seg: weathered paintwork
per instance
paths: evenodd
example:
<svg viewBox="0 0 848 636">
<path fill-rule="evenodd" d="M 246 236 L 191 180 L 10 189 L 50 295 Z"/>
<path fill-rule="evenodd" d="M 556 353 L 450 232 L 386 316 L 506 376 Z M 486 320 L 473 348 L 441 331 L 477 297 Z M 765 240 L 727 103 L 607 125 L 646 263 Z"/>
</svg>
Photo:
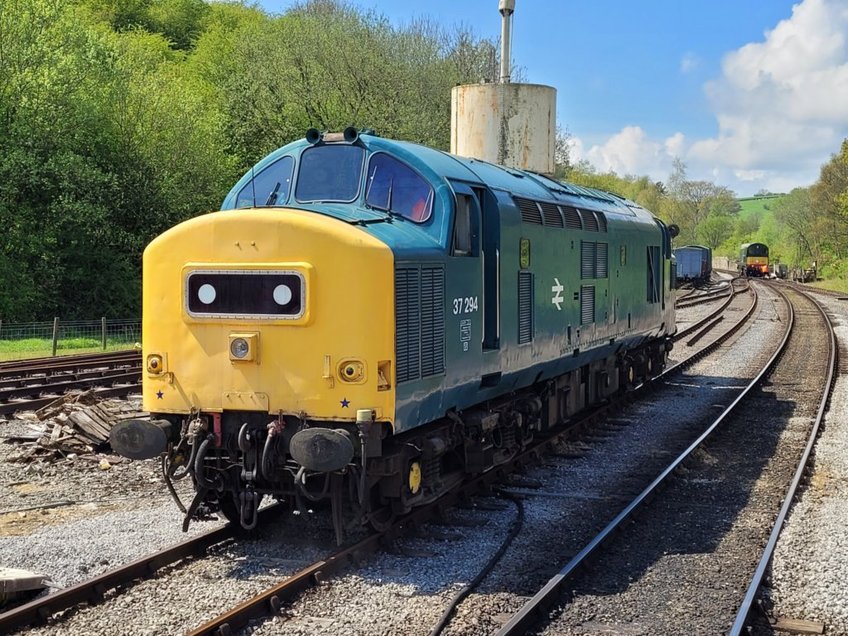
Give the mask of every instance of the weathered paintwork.
<svg viewBox="0 0 848 636">
<path fill-rule="evenodd" d="M 555 171 L 556 107 L 556 90 L 551 86 L 517 83 L 491 83 L 454 86 L 451 91 L 451 153 L 466 157 L 471 157 L 514 168 L 549 174 Z"/>
</svg>

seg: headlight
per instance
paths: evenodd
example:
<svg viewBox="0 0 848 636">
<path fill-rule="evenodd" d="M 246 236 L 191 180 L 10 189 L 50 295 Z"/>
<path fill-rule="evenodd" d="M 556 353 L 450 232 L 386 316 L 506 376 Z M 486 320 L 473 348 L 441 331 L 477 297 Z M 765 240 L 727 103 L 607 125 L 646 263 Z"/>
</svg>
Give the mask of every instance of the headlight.
<svg viewBox="0 0 848 636">
<path fill-rule="evenodd" d="M 229 336 L 229 354 L 230 360 L 242 362 L 245 361 L 252 361 L 256 359 L 258 351 L 258 333 L 231 333 Z"/>
<path fill-rule="evenodd" d="M 240 359 L 244 359 L 249 354 L 249 346 L 247 342 L 244 338 L 234 338 L 230 344 L 230 351 L 233 357 Z"/>
</svg>

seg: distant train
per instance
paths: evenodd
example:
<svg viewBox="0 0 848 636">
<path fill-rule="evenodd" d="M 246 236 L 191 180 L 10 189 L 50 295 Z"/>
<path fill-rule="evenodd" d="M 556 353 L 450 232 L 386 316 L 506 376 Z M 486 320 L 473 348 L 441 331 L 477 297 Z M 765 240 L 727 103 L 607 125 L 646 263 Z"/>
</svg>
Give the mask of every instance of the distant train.
<svg viewBox="0 0 848 636">
<path fill-rule="evenodd" d="M 741 246 L 738 264 L 740 275 L 751 277 L 766 277 L 769 273 L 769 249 L 765 244 L 759 243 L 748 243 Z"/>
<path fill-rule="evenodd" d="M 676 261 L 676 276 L 678 281 L 682 282 L 705 283 L 709 281 L 712 273 L 712 252 L 710 248 L 701 246 L 684 246 L 673 250 Z"/>
<path fill-rule="evenodd" d="M 114 450 L 134 459 L 162 456 L 166 481 L 191 476 L 196 493 L 183 524 L 218 511 L 247 528 L 255 527 L 260 499 L 271 496 L 292 505 L 309 500 L 329 501 L 338 537 L 350 522 L 384 525 L 391 517 L 442 495 L 467 475 L 481 473 L 509 460 L 539 432 L 662 371 L 675 329 L 671 242 L 674 232 L 642 207 L 621 197 L 421 146 L 348 130 L 344 134 L 315 132 L 270 154 L 241 178 L 218 211 L 186 221 L 156 238 L 145 250 L 143 304 L 144 405 L 152 421 L 132 420 L 115 426 L 111 439 Z"/>
</svg>

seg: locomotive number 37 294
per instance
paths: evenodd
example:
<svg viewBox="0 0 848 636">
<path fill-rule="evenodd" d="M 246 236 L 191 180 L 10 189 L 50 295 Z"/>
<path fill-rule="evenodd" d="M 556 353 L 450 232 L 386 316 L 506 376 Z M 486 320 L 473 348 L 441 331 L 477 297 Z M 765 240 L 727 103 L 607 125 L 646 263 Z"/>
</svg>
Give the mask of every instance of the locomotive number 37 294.
<svg viewBox="0 0 848 636">
<path fill-rule="evenodd" d="M 478 299 L 477 295 L 472 297 L 461 297 L 453 299 L 453 314 L 456 315 L 476 312 L 478 309 Z"/>
</svg>

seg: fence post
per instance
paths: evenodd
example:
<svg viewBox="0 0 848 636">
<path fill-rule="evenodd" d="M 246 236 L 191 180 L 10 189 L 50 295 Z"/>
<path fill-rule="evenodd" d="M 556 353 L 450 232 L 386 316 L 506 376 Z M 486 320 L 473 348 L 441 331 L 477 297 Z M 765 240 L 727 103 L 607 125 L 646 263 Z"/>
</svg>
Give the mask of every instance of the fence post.
<svg viewBox="0 0 848 636">
<path fill-rule="evenodd" d="M 53 327 L 52 344 L 52 356 L 56 357 L 57 351 L 58 336 L 59 326 L 59 317 L 54 317 Z"/>
<path fill-rule="evenodd" d="M 2 319 L 0 319 L 0 332 L 2 332 L 2 323 L 3 323 Z"/>
<path fill-rule="evenodd" d="M 107 339 L 106 318 L 104 317 L 101 318 L 102 334 L 102 347 L 105 352 L 107 345 Z"/>
</svg>

